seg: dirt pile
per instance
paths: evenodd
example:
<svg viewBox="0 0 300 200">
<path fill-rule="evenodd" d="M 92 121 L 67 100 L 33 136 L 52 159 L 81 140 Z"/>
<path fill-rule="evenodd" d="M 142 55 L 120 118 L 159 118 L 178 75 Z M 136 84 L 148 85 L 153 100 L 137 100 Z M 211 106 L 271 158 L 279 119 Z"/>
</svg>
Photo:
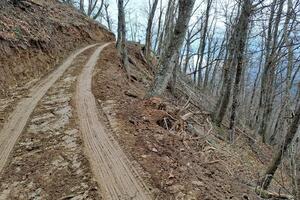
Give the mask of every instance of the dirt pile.
<svg viewBox="0 0 300 200">
<path fill-rule="evenodd" d="M 194 108 L 191 104 L 187 104 L 188 98 L 179 94 L 176 98 L 167 92 L 163 99 L 155 98 L 148 100 L 143 100 L 143 96 L 153 77 L 151 67 L 146 64 L 141 53 L 141 46 L 137 44 L 129 44 L 129 53 L 131 64 L 132 81 L 128 80 L 119 60 L 117 51 L 112 46 L 104 50 L 96 68 L 93 83 L 93 92 L 99 103 L 116 138 L 139 172 L 149 185 L 156 199 L 181 199 L 190 200 L 203 199 L 207 200 L 216 199 L 258 199 L 253 189 L 260 177 L 260 173 L 271 158 L 271 149 L 258 142 L 254 144 L 248 132 L 237 130 L 237 139 L 234 145 L 229 145 L 225 140 L 226 129 L 217 129 L 212 123 L 208 112 Z M 277 176 L 279 184 L 286 183 Z M 274 184 L 273 189 L 278 185 Z"/>
<path fill-rule="evenodd" d="M 25 0 L 15 7 L 9 0 L 0 1 L 0 49 L 1 53 L 0 58 L 0 97 L 12 95 L 12 91 L 16 91 L 16 87 L 25 85 L 25 83 L 30 84 L 33 79 L 38 79 L 53 69 L 65 57 L 73 50 L 81 46 L 98 41 L 110 41 L 114 39 L 114 35 L 98 24 L 89 19 L 70 6 L 65 5 L 54 0 Z"/>
</svg>

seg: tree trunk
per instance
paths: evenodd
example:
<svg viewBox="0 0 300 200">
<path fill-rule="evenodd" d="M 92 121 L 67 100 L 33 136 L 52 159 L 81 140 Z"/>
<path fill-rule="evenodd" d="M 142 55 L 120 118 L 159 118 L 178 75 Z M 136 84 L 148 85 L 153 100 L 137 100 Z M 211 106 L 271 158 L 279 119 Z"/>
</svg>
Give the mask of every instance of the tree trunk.
<svg viewBox="0 0 300 200">
<path fill-rule="evenodd" d="M 122 34 L 122 24 L 123 18 L 122 20 L 123 11 L 121 10 L 125 9 L 123 7 L 123 0 L 118 0 L 118 19 L 117 34 L 117 39 L 116 46 L 119 52 L 121 52 L 121 47 L 122 37 L 123 39 Z"/>
<path fill-rule="evenodd" d="M 262 188 L 266 190 L 269 186 L 271 182 L 278 167 L 282 160 L 282 158 L 286 152 L 288 147 L 291 143 L 293 139 L 297 132 L 299 126 L 300 120 L 300 105 L 298 105 L 296 111 L 295 110 L 295 115 L 291 124 L 289 128 L 284 141 L 281 146 L 281 147 L 274 156 L 270 164 L 265 173 L 264 180 L 261 181 L 262 187 Z"/>
<path fill-rule="evenodd" d="M 163 11 L 162 4 L 162 0 L 160 2 L 160 12 L 158 20 L 157 34 L 155 42 L 154 49 L 155 50 L 157 55 L 159 55 L 159 53 L 157 52 L 159 52 L 157 48 L 158 48 L 159 39 L 161 34 L 162 19 Z"/>
<path fill-rule="evenodd" d="M 218 100 L 214 114 L 213 119 L 216 125 L 220 127 L 227 110 L 231 94 L 232 84 L 234 74 L 234 70 L 236 62 L 236 58 L 234 56 L 235 47 L 234 42 L 235 44 L 235 38 L 233 33 L 230 37 L 230 39 L 228 44 L 228 48 L 229 48 L 227 57 L 224 63 L 223 70 L 223 82 L 221 90 L 221 95 Z"/>
<path fill-rule="evenodd" d="M 295 192 L 296 200 L 299 200 L 300 198 L 300 190 L 299 192 L 300 186 L 300 156 L 299 153 L 297 157 L 296 158 L 296 162 L 295 160 L 296 166 L 295 165 L 296 175 L 295 173 L 296 177 L 294 177 L 295 179 L 295 184 L 294 182 L 295 186 L 294 185 L 295 189 Z M 298 144 L 299 142 L 299 137 L 297 142 Z"/>
<path fill-rule="evenodd" d="M 128 78 L 130 78 L 129 65 L 128 57 L 127 52 L 126 35 L 126 31 L 125 16 L 123 0 L 118 0 L 118 37 L 117 46 L 122 58 L 122 63 L 127 73 Z"/>
<path fill-rule="evenodd" d="M 107 24 L 110 31 L 112 31 L 111 21 L 108 11 L 109 4 L 107 3 L 105 4 L 104 5 L 106 18 Z"/>
<path fill-rule="evenodd" d="M 84 8 L 84 0 L 80 0 L 80 11 L 83 13 L 85 13 Z"/>
<path fill-rule="evenodd" d="M 104 4 L 104 0 L 102 0 L 101 3 L 101 4 L 97 12 L 93 17 L 94 21 L 95 20 L 100 16 L 101 12 L 102 9 Z M 95 3 L 95 5 L 96 5 L 96 4 Z"/>
<path fill-rule="evenodd" d="M 229 140 L 232 144 L 234 141 L 235 130 L 236 118 L 236 114 L 238 106 L 238 99 L 239 95 L 240 87 L 241 76 L 243 71 L 243 62 L 244 54 L 249 26 L 249 22 L 251 14 L 252 7 L 251 0 L 245 0 L 244 2 L 243 0 L 242 10 L 240 15 L 235 33 L 236 37 L 237 47 L 236 45 L 237 51 L 236 50 L 237 56 L 237 63 L 235 79 L 233 93 L 233 98 L 231 115 L 230 119 L 229 132 Z"/>
<path fill-rule="evenodd" d="M 198 69 L 200 69 L 202 68 L 202 65 L 204 56 L 204 52 L 206 44 L 206 40 L 208 25 L 210 9 L 212 4 L 212 0 L 207 0 L 207 4 L 206 11 L 205 21 L 202 33 L 201 41 L 200 45 L 201 45 L 200 55 L 200 59 L 198 65 Z M 201 86 L 202 79 L 199 78 L 200 77 L 202 76 L 201 71 L 202 70 L 199 70 L 198 73 L 198 81 L 197 85 L 200 86 Z"/>
<path fill-rule="evenodd" d="M 267 42 L 266 47 L 266 61 L 261 83 L 261 92 L 260 105 L 259 110 L 262 110 L 262 116 L 260 126 L 258 132 L 258 134 L 262 136 L 262 140 L 265 144 L 267 137 L 268 127 L 271 121 L 271 116 L 273 108 L 274 85 L 276 68 L 276 62 L 278 55 L 277 51 L 278 47 L 278 30 L 280 22 L 283 6 L 285 0 L 280 0 L 278 11 L 277 10 L 274 28 L 272 28 L 273 18 L 275 11 L 275 4 L 277 4 L 277 0 L 274 0 L 271 7 L 271 15 L 269 21 L 269 26 Z M 272 32 L 273 29 L 273 34 Z"/>
<path fill-rule="evenodd" d="M 151 86 L 146 95 L 146 99 L 154 96 L 160 96 L 164 92 L 171 77 L 178 58 L 178 53 L 181 48 L 183 44 L 184 39 L 188 26 L 191 15 L 195 1 L 196 0 L 179 0 L 179 16 L 176 23 L 174 33 L 173 31 L 172 38 L 169 44 L 166 48 L 160 63 L 159 68 L 155 76 L 154 81 Z"/>
<path fill-rule="evenodd" d="M 185 75 L 187 72 L 188 67 L 190 59 L 190 55 L 191 39 L 191 33 L 188 29 L 187 31 L 187 35 L 186 44 L 186 53 L 184 66 L 184 70 L 183 71 Z"/>
<path fill-rule="evenodd" d="M 167 52 L 166 51 L 165 49 L 168 47 L 172 36 L 174 25 L 174 16 L 176 11 L 175 7 L 176 1 L 174 0 L 170 0 L 168 4 L 167 12 L 166 13 L 164 23 L 164 29 L 162 32 L 162 33 L 159 44 L 159 50 L 160 54 L 159 55 L 160 57 L 164 57 L 163 53 Z"/>
<path fill-rule="evenodd" d="M 208 86 L 209 78 L 213 65 L 211 61 L 211 58 L 213 54 L 214 56 L 217 46 L 217 40 L 211 48 L 213 40 L 213 36 L 212 35 L 210 39 L 207 40 L 209 41 L 208 45 L 207 62 L 205 73 L 203 85 L 204 88 L 207 88 Z M 212 48 L 212 50 L 210 49 Z"/>
<path fill-rule="evenodd" d="M 152 6 L 148 20 L 146 32 L 146 36 L 145 49 L 145 55 L 147 60 L 149 60 L 151 52 L 152 47 L 151 43 L 152 37 L 152 29 L 153 19 L 155 15 L 156 8 L 158 3 L 158 0 L 154 0 L 154 2 Z"/>
</svg>

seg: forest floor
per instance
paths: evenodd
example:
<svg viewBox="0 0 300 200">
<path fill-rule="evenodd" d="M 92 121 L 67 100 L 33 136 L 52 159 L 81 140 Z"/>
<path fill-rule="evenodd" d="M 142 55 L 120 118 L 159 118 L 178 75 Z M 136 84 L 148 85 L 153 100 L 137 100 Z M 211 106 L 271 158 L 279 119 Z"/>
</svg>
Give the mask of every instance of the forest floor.
<svg viewBox="0 0 300 200">
<path fill-rule="evenodd" d="M 223 128 L 216 128 L 212 123 L 210 117 L 205 111 L 190 105 L 185 108 L 189 98 L 179 93 L 174 97 L 168 90 L 162 98 L 143 99 L 146 91 L 150 84 L 153 77 L 152 69 L 145 61 L 141 52 L 142 46 L 132 42 L 129 46 L 129 59 L 131 63 L 131 80 L 129 81 L 119 59 L 117 51 L 113 46 L 104 50 L 95 70 L 93 81 L 93 93 L 100 104 L 99 112 L 104 112 L 115 137 L 135 167 L 148 185 L 156 199 L 204 199 L 208 200 L 217 199 L 260 199 L 253 189 L 261 178 L 263 171 L 270 161 L 272 153 L 272 148 L 263 144 L 257 139 L 253 137 L 251 131 L 238 129 L 235 143 L 231 145 L 226 141 L 226 121 Z M 283 165 L 276 175 L 271 189 L 277 192 L 290 193 L 287 188 L 291 188 L 286 176 Z M 195 113 L 190 119 L 183 121 L 182 116 Z M 191 132 L 189 126 L 194 127 Z"/>
</svg>

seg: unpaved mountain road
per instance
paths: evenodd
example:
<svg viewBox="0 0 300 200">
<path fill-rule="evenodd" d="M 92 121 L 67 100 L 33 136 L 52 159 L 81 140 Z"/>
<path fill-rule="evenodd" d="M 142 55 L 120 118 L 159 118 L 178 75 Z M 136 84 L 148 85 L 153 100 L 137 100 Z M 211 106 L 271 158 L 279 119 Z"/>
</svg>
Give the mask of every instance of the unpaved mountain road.
<svg viewBox="0 0 300 200">
<path fill-rule="evenodd" d="M 86 151 L 90 160 L 93 172 L 100 186 L 103 198 L 107 200 L 129 200 L 133 199 L 138 200 L 150 200 L 151 198 L 150 194 L 145 185 L 131 165 L 130 162 L 112 135 L 109 134 L 99 117 L 96 101 L 91 89 L 93 70 L 101 52 L 109 43 L 96 49 L 96 50 L 87 63 L 78 79 L 75 99 L 76 103 L 76 107 L 78 115 L 80 128 L 83 135 Z"/>
<path fill-rule="evenodd" d="M 119 145 L 105 126 L 99 114 L 95 98 L 91 91 L 93 71 L 102 50 L 111 43 L 108 43 L 97 48 L 98 44 L 90 45 L 75 52 L 66 59 L 63 64 L 31 88 L 28 95 L 21 99 L 5 123 L 0 131 L 0 175 L 8 170 L 17 171 L 19 170 L 9 167 L 14 165 L 8 165 L 12 160 L 22 162 L 19 153 L 16 158 L 14 153 L 16 146 L 19 142 L 20 135 L 22 135 L 24 145 L 29 140 L 34 140 L 33 136 L 28 136 L 25 128 L 29 126 L 28 121 L 35 121 L 33 113 L 39 112 L 45 113 L 39 109 L 44 107 L 40 105 L 41 99 L 48 98 L 52 98 L 48 90 L 53 90 L 51 93 L 55 92 L 58 88 L 61 76 L 65 80 L 69 80 L 65 73 L 70 66 L 74 66 L 74 62 L 78 67 L 83 66 L 82 72 L 78 75 L 76 91 L 72 91 L 69 95 L 74 96 L 75 104 L 71 105 L 78 115 L 74 122 L 79 126 L 84 146 L 85 155 L 88 159 L 91 165 L 93 176 L 99 185 L 102 198 L 106 200 L 148 200 L 152 199 L 150 192 L 145 185 Z M 45 171 L 50 165 L 52 158 L 45 161 L 45 169 L 34 168 L 30 171 L 24 171 L 23 176 L 17 177 L 17 182 L 13 179 L 7 176 L 5 180 L 0 178 L 0 187 L 2 183 L 2 188 L 10 182 L 10 187 L 14 188 L 19 184 L 31 185 L 25 181 L 35 181 L 47 175 L 42 173 L 36 180 L 32 175 L 39 170 Z M 93 47 L 97 49 L 95 51 L 84 66 L 78 62 L 78 55 Z M 27 199 L 27 191 L 21 189 L 18 194 L 20 194 L 17 199 Z M 5 199 L 16 199 L 14 198 L 8 198 L 9 194 L 1 194 L 0 190 L 0 200 Z M 34 151 L 28 153 L 24 152 L 24 156 L 35 155 Z M 47 124 L 49 119 L 40 118 Z M 53 199 L 49 193 L 47 199 Z M 49 149 L 45 143 L 46 153 Z M 55 132 L 50 131 L 48 137 Z M 41 137 L 45 136 L 46 132 L 42 133 Z M 21 166 L 26 167 L 25 162 Z M 9 188 L 3 191 L 9 192 Z M 64 96 L 60 90 L 59 94 Z M 67 134 L 64 131 L 60 134 Z M 45 180 L 43 184 L 48 184 Z M 42 185 L 40 189 L 44 190 Z M 44 192 L 47 194 L 47 188 Z M 55 104 L 52 106 L 60 106 Z M 44 140 L 36 140 L 41 142 Z M 37 157 L 41 157 L 40 153 Z M 7 180 L 12 179 L 12 181 Z"/>
<path fill-rule="evenodd" d="M 62 65 L 61 65 L 54 71 L 42 80 L 30 90 L 29 95 L 21 100 L 20 101 L 14 110 L 11 114 L 0 132 L 0 172 L 2 171 L 16 142 L 23 130 L 31 114 L 36 106 L 40 100 L 46 93 L 49 89 L 63 74 L 66 70 L 72 63 L 75 58 L 84 51 L 97 45 L 98 44 L 94 44 L 83 48 L 77 51 L 71 55 L 66 59 Z"/>
</svg>

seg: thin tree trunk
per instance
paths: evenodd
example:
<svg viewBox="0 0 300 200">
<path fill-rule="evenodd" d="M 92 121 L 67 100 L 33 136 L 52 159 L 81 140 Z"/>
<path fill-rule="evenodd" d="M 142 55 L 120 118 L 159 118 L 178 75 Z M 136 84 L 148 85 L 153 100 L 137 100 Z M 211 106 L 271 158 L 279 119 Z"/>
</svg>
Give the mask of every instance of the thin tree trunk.
<svg viewBox="0 0 300 200">
<path fill-rule="evenodd" d="M 211 61 L 212 59 L 212 54 L 214 54 L 216 50 L 217 46 L 217 40 L 214 44 L 212 48 L 212 51 L 211 49 L 213 37 L 212 35 L 211 38 L 210 37 L 208 45 L 207 62 L 206 69 L 204 78 L 203 87 L 206 88 L 208 87 L 208 85 L 210 73 L 212 69 L 213 65 Z"/>
<path fill-rule="evenodd" d="M 129 65 L 128 57 L 127 53 L 126 34 L 125 14 L 124 9 L 124 5 L 123 0 L 118 0 L 118 37 L 117 46 L 122 58 L 122 63 L 127 73 L 128 78 L 130 78 Z"/>
<path fill-rule="evenodd" d="M 289 115 L 290 111 L 290 93 L 291 83 L 292 69 L 293 65 L 294 55 L 291 42 L 289 38 L 290 32 L 288 29 L 288 25 L 291 18 L 292 1 L 288 0 L 288 5 L 286 19 L 284 25 L 284 40 L 288 50 L 287 66 L 286 75 L 285 88 L 283 100 L 280 113 L 276 123 L 275 128 L 269 142 L 272 144 L 273 143 L 278 132 L 283 132 L 285 127 L 287 123 L 287 116 Z"/>
<path fill-rule="evenodd" d="M 159 39 L 161 34 L 162 19 L 163 11 L 162 4 L 162 0 L 160 2 L 160 12 L 158 20 L 157 34 L 155 42 L 154 49 L 155 50 L 157 55 L 159 55 L 158 51 L 157 47 L 158 48 Z"/>
<path fill-rule="evenodd" d="M 259 129 L 258 134 L 262 136 L 262 140 L 265 144 L 267 137 L 268 127 L 271 121 L 271 116 L 273 108 L 273 102 L 275 74 L 276 65 L 277 55 L 277 51 L 276 53 L 277 48 L 278 30 L 284 3 L 285 0 L 280 0 L 279 8 L 276 14 L 276 18 L 274 28 L 274 30 L 272 28 L 273 14 L 274 16 L 276 0 L 274 0 L 271 9 L 271 16 L 269 22 L 269 26 L 267 42 L 266 49 L 267 50 L 266 57 L 266 62 L 261 84 L 261 91 L 260 108 L 263 112 Z M 272 30 L 274 31 L 272 35 Z"/>
<path fill-rule="evenodd" d="M 80 11 L 83 13 L 85 13 L 84 8 L 84 0 L 80 0 Z"/>
<path fill-rule="evenodd" d="M 155 15 L 156 8 L 158 3 L 158 0 L 154 0 L 154 2 L 152 6 L 148 20 L 146 32 L 146 36 L 145 49 L 145 55 L 147 60 L 149 60 L 152 47 L 151 43 L 152 37 L 152 29 L 153 19 Z"/>
<path fill-rule="evenodd" d="M 212 4 L 212 0 L 207 0 L 207 5 L 206 10 L 205 21 L 202 34 L 201 43 L 200 42 L 201 47 L 200 54 L 200 58 L 198 66 L 199 69 L 203 68 L 202 67 L 203 60 L 204 56 L 204 52 L 206 45 L 206 41 L 208 25 L 210 10 Z M 201 74 L 201 70 L 199 70 L 198 72 L 198 84 L 197 82 L 198 87 L 201 86 L 202 79 L 199 78 L 199 77 L 203 76 Z"/>
<path fill-rule="evenodd" d="M 286 135 L 285 139 L 280 148 L 273 157 L 271 162 L 265 173 L 264 180 L 261 181 L 262 187 L 262 188 L 266 190 L 270 185 L 275 173 L 278 168 L 278 167 L 281 162 L 283 157 L 286 152 L 288 147 L 291 143 L 297 132 L 299 126 L 300 120 L 300 105 L 298 105 L 296 111 L 295 110 L 295 115 L 291 124 Z"/>
<path fill-rule="evenodd" d="M 109 4 L 107 3 L 105 4 L 104 5 L 106 18 L 107 24 L 110 31 L 112 31 L 112 29 L 110 17 L 108 13 L 108 10 Z"/>
<path fill-rule="evenodd" d="M 238 106 L 238 99 L 239 95 L 240 87 L 241 76 L 243 71 L 243 67 L 244 53 L 246 44 L 246 40 L 249 27 L 249 22 L 251 14 L 252 7 L 251 0 L 245 0 L 242 5 L 242 9 L 238 22 L 236 29 L 234 32 L 237 38 L 235 39 L 237 43 L 236 49 L 237 48 L 236 54 L 237 52 L 237 63 L 235 79 L 233 93 L 233 99 L 231 111 L 229 130 L 229 140 L 232 144 L 234 141 L 235 129 L 236 119 L 236 115 Z"/>
<path fill-rule="evenodd" d="M 232 84 L 234 74 L 234 70 L 236 62 L 236 59 L 234 55 L 235 51 L 235 38 L 233 33 L 232 33 L 229 40 L 227 49 L 228 48 L 227 52 L 226 59 L 223 66 L 223 82 L 221 90 L 221 95 L 218 100 L 214 114 L 213 119 L 216 125 L 220 127 L 227 110 L 231 94 Z M 235 32 L 235 30 L 232 31 Z"/>
<path fill-rule="evenodd" d="M 124 9 L 123 6 L 123 0 L 118 0 L 118 20 L 117 35 L 117 39 L 116 46 L 119 52 L 121 52 L 121 44 L 123 36 L 122 35 L 122 20 L 123 22 L 122 15 L 122 11 L 120 11 Z"/>
<path fill-rule="evenodd" d="M 165 48 L 169 45 L 171 35 L 173 31 L 173 23 L 175 8 L 175 0 L 170 0 L 168 3 L 167 11 L 165 16 L 164 25 L 164 29 L 162 32 L 162 33 L 159 44 L 159 56 L 162 57 L 163 57 L 163 53 L 165 52 Z"/>
<path fill-rule="evenodd" d="M 94 20 L 98 18 L 100 15 L 104 4 L 104 0 L 102 0 L 99 8 L 97 12 L 93 17 Z M 95 3 L 95 5 L 96 5 L 96 4 Z"/>
<path fill-rule="evenodd" d="M 184 69 L 183 71 L 185 75 L 187 72 L 188 67 L 190 59 L 190 54 L 191 38 L 191 33 L 188 29 L 187 33 L 186 46 L 186 54 L 185 59 Z"/>
<path fill-rule="evenodd" d="M 213 73 L 212 71 L 212 76 L 210 81 L 210 85 L 212 90 L 216 90 L 214 89 L 218 87 L 215 86 L 216 77 L 217 73 L 217 69 L 223 56 L 224 56 L 224 54 L 225 44 L 224 46 L 226 39 L 226 37 L 224 37 L 220 46 L 220 49 L 218 54 L 216 64 L 215 62 Z M 214 91 L 213 92 L 214 94 Z"/>
<path fill-rule="evenodd" d="M 178 53 L 181 48 L 183 44 L 185 35 L 188 27 L 188 25 L 191 15 L 195 1 L 196 0 L 179 0 L 179 16 L 176 23 L 174 31 L 172 35 L 172 38 L 163 55 L 158 71 L 155 76 L 154 81 L 151 86 L 146 95 L 146 99 L 154 96 L 160 96 L 164 92 L 171 77 L 175 66 L 178 59 Z"/>
</svg>

